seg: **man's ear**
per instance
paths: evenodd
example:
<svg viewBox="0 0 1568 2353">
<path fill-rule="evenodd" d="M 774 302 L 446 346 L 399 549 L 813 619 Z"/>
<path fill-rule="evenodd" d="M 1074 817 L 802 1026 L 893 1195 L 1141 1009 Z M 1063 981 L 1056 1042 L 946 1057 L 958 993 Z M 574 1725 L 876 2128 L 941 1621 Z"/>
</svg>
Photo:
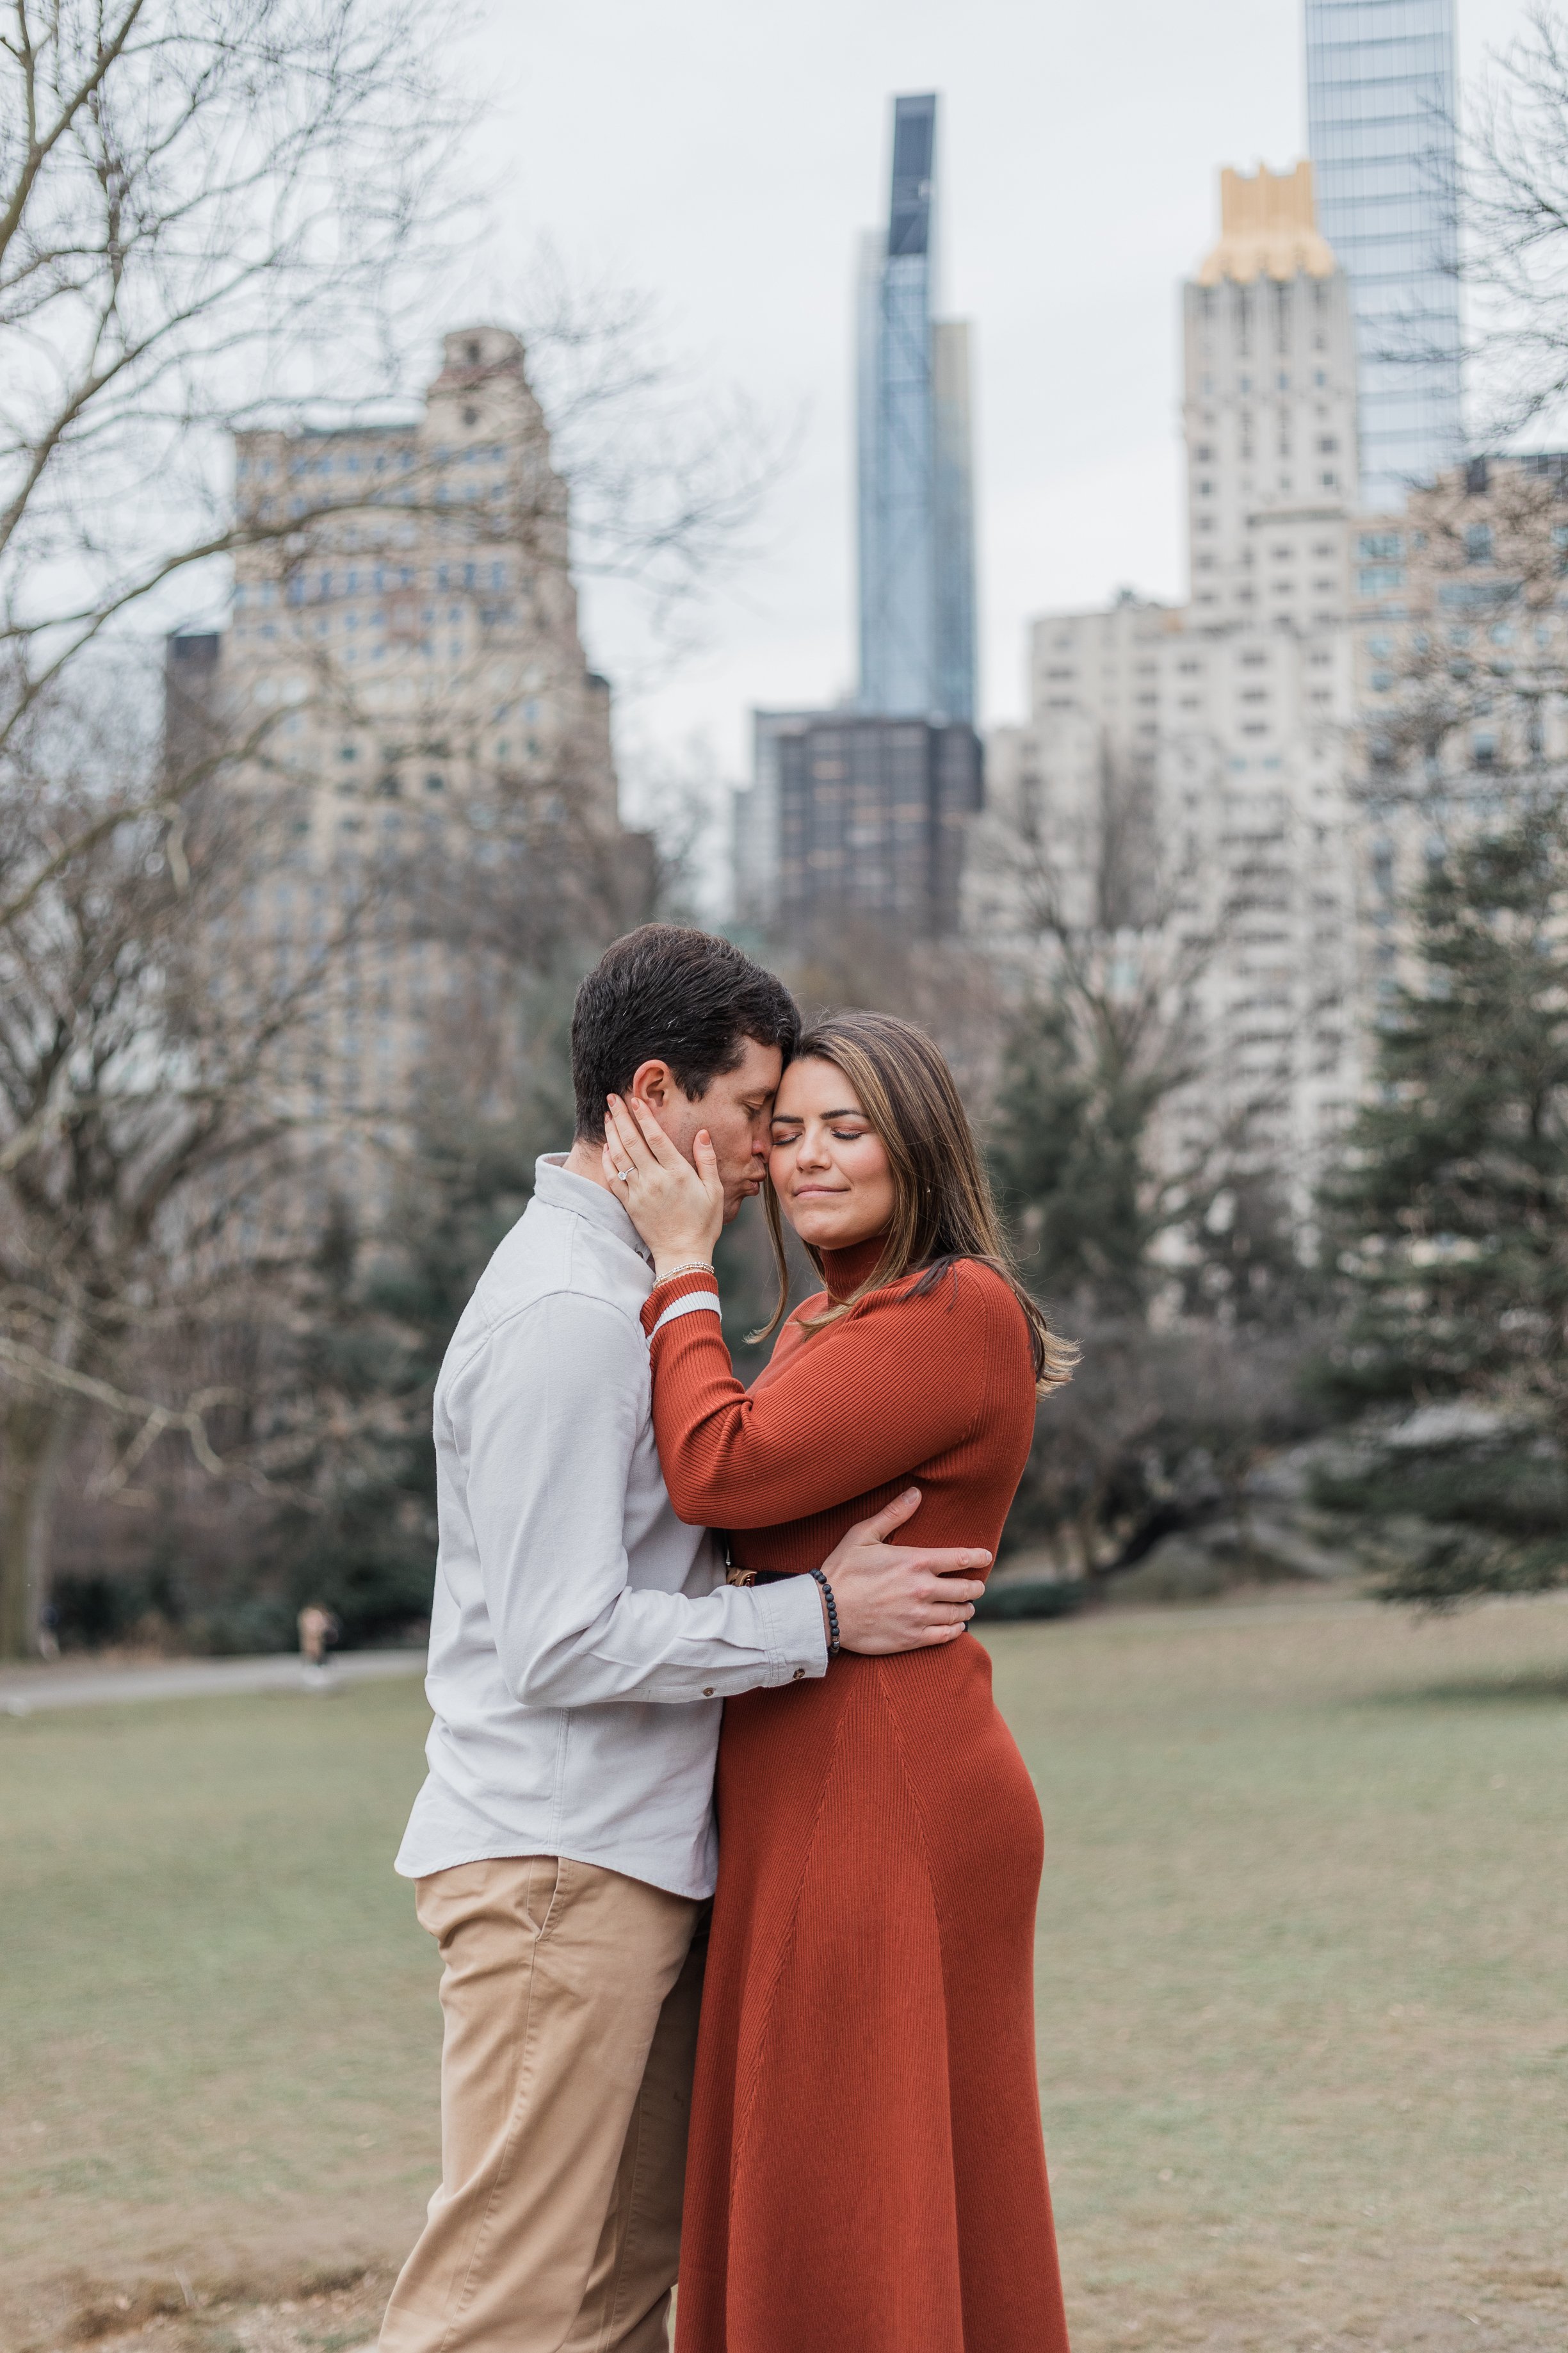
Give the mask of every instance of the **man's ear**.
<svg viewBox="0 0 1568 2353">
<path fill-rule="evenodd" d="M 629 1096 L 646 1102 L 657 1114 L 668 1109 L 677 1090 L 671 1071 L 664 1060 L 654 1059 L 646 1061 L 637 1068 L 628 1090 Z"/>
</svg>

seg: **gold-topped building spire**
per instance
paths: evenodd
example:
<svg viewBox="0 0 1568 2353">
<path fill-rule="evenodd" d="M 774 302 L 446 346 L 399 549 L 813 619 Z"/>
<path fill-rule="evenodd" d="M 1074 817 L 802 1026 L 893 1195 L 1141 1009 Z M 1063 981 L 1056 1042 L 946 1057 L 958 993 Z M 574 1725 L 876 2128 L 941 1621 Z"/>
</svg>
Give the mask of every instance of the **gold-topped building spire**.
<svg viewBox="0 0 1568 2353">
<path fill-rule="evenodd" d="M 1317 227 L 1310 162 L 1303 158 L 1288 173 L 1275 174 L 1263 164 L 1251 176 L 1226 166 L 1221 172 L 1221 232 L 1218 241 L 1200 266 L 1195 281 L 1206 289 L 1228 280 L 1246 286 L 1263 277 L 1283 283 L 1300 274 L 1318 279 L 1331 277 L 1336 266 L 1332 252 Z"/>
</svg>

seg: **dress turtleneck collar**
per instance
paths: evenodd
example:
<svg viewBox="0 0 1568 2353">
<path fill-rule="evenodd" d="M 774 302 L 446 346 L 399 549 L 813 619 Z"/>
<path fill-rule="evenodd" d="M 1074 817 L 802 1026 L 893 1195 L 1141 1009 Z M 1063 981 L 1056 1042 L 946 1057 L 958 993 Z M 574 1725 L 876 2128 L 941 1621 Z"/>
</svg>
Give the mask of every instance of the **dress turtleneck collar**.
<svg viewBox="0 0 1568 2353">
<path fill-rule="evenodd" d="M 824 1280 L 831 1299 L 837 1303 L 847 1297 L 875 1271 L 885 1250 L 888 1235 L 884 1232 L 844 1249 L 825 1250 L 822 1255 Z"/>
</svg>

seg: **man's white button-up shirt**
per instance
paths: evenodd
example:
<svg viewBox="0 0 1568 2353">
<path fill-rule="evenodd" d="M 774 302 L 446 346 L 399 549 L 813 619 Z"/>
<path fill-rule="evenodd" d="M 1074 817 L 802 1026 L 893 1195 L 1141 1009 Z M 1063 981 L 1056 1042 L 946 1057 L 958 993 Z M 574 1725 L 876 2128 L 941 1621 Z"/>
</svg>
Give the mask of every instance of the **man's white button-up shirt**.
<svg viewBox="0 0 1568 2353">
<path fill-rule="evenodd" d="M 447 1349 L 435 1394 L 438 1548 L 426 1692 L 436 1717 L 426 1749 L 429 1767 L 396 1860 L 399 1872 L 415 1878 L 468 1861 L 538 1852 L 596 1863 L 689 1896 L 710 1894 L 717 1864 L 711 1788 L 723 1696 L 825 1672 L 827 1656 L 816 1585 L 806 1577 L 747 1588 L 727 1586 L 715 1539 L 677 1519 L 662 1481 L 652 1425 L 649 1354 L 638 1316 L 653 1281 L 647 1252 L 619 1202 L 549 1155 L 538 1162 L 534 1199 L 491 1258 Z"/>
</svg>

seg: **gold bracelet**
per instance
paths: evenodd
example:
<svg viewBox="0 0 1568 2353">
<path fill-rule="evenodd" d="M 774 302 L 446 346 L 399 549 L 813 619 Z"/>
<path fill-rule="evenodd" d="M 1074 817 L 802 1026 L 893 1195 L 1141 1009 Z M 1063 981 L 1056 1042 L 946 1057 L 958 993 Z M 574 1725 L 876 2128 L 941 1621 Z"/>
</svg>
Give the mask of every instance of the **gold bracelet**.
<svg viewBox="0 0 1568 2353">
<path fill-rule="evenodd" d="M 702 1271 L 714 1274 L 715 1269 L 710 1261 L 694 1261 L 682 1264 L 662 1275 L 657 1275 L 653 1287 L 657 1288 L 689 1272 Z"/>
</svg>

